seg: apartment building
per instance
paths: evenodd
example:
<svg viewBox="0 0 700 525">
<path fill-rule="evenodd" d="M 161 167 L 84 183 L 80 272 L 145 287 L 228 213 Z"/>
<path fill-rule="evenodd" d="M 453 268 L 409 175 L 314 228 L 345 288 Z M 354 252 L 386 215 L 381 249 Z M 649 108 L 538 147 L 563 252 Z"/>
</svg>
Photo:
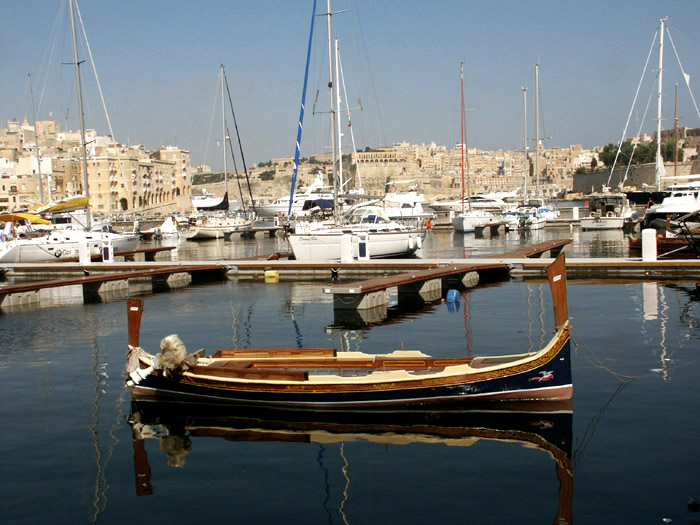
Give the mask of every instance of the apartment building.
<svg viewBox="0 0 700 525">
<path fill-rule="evenodd" d="M 145 213 L 186 209 L 190 206 L 191 180 L 190 152 L 174 146 L 165 146 L 154 152 L 148 151 L 142 146 L 126 146 L 115 143 L 110 137 L 100 136 L 93 130 L 86 130 L 87 182 L 92 208 L 97 213 L 108 215 L 132 211 Z M 37 122 L 35 134 L 33 126 L 29 126 L 25 120 L 22 124 L 16 121 L 8 122 L 7 128 L 0 127 L 0 209 L 10 210 L 28 207 L 43 200 L 57 200 L 85 192 L 85 177 L 83 173 L 81 140 L 79 132 L 61 131 L 59 121 L 47 121 Z M 43 183 L 39 187 L 39 174 Z"/>
</svg>

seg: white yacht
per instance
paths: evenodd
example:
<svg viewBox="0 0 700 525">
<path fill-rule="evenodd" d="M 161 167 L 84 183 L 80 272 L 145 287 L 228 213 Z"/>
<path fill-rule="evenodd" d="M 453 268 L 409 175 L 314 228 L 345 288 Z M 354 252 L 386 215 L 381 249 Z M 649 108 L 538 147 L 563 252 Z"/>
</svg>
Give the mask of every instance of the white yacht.
<svg viewBox="0 0 700 525">
<path fill-rule="evenodd" d="M 603 191 L 590 194 L 585 197 L 588 200 L 589 216 L 581 217 L 580 222 L 582 230 L 603 230 L 622 229 L 626 221 L 630 220 L 634 215 L 634 211 L 629 202 L 627 197 L 624 193 L 618 192 Z"/>
<path fill-rule="evenodd" d="M 252 220 L 243 217 L 220 215 L 206 215 L 198 218 L 195 222 L 182 229 L 181 234 L 187 240 L 203 240 L 223 238 L 230 238 L 235 233 L 244 233 L 250 230 L 252 226 Z"/>
<path fill-rule="evenodd" d="M 424 206 L 425 198 L 423 194 L 419 194 L 416 187 L 412 185 L 413 181 L 391 181 L 386 183 L 390 190 L 384 196 L 382 203 L 386 216 L 390 219 L 395 220 L 418 219 L 424 220 L 434 218 L 435 214 L 431 210 L 427 210 Z M 396 186 L 403 183 L 408 183 L 409 187 L 407 191 L 397 191 Z"/>
<path fill-rule="evenodd" d="M 310 261 L 338 261 L 356 259 L 381 258 L 403 256 L 415 253 L 422 246 L 422 232 L 416 228 L 393 221 L 388 218 L 381 207 L 372 205 L 357 207 L 346 216 L 340 225 L 334 226 L 312 222 L 298 222 L 293 233 L 287 235 L 290 245 L 297 260 Z"/>
<path fill-rule="evenodd" d="M 437 213 L 450 211 L 459 212 L 470 204 L 472 209 L 478 209 L 494 213 L 499 213 L 513 207 L 512 199 L 517 198 L 520 188 L 509 192 L 498 192 L 474 195 L 463 199 L 448 199 L 435 201 L 425 206 Z"/>
<path fill-rule="evenodd" d="M 332 188 L 323 185 L 323 174 L 319 171 L 312 185 L 308 187 L 302 192 L 294 195 L 291 206 L 291 215 L 296 216 L 309 209 L 315 205 L 316 201 L 328 201 L 332 202 L 334 198 Z M 276 200 L 270 204 L 261 206 L 256 206 L 256 212 L 260 218 L 264 218 L 285 217 L 290 215 L 290 197 L 286 196 Z"/>
<path fill-rule="evenodd" d="M 91 231 L 67 229 L 58 229 L 40 237 L 8 239 L 0 241 L 0 262 L 7 263 L 47 261 L 57 259 L 65 259 L 78 257 L 81 245 L 87 245 L 90 255 L 99 255 L 104 245 L 111 244 L 114 252 L 135 250 L 138 245 L 139 239 L 138 235 L 120 234 L 108 231 Z"/>
<path fill-rule="evenodd" d="M 496 222 L 496 216 L 488 211 L 477 209 L 473 209 L 470 211 L 466 211 L 455 216 L 452 220 L 452 224 L 455 232 L 462 233 L 469 233 L 474 232 L 476 227 L 485 225 L 489 223 Z"/>
<path fill-rule="evenodd" d="M 700 211 L 700 181 L 692 181 L 690 182 L 675 184 L 669 187 L 670 193 L 660 204 L 650 206 L 646 211 L 642 221 L 642 228 L 650 227 L 665 230 L 668 224 L 673 228 L 676 219 Z M 694 228 L 700 227 L 700 224 L 693 221 L 688 226 Z"/>
</svg>

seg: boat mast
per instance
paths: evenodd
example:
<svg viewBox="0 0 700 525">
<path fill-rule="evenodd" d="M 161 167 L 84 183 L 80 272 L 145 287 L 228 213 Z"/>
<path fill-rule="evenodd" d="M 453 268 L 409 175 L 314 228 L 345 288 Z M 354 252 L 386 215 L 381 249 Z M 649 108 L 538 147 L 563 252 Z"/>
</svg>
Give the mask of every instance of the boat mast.
<svg viewBox="0 0 700 525">
<path fill-rule="evenodd" d="M 28 74 L 28 79 L 32 108 L 33 124 L 35 136 L 36 145 L 37 163 L 37 171 L 39 183 L 40 197 L 41 202 L 43 203 L 44 199 L 43 182 L 41 172 L 41 161 L 39 147 L 39 141 L 36 123 L 36 116 L 34 100 L 31 80 L 31 76 L 32 75 Z M 50 187 L 49 190 L 50 193 Z"/>
<path fill-rule="evenodd" d="M 538 69 L 539 65 L 537 63 L 535 66 L 535 78 L 536 100 L 536 105 L 535 109 L 536 113 L 536 122 L 535 155 L 535 163 L 536 185 L 536 197 L 539 198 L 540 196 L 539 159 L 539 82 Z"/>
<path fill-rule="evenodd" d="M 529 174 L 528 152 L 527 137 L 527 114 L 526 95 L 527 89 L 523 86 L 521 90 L 523 94 L 523 109 L 524 119 L 523 123 L 524 135 L 524 156 L 525 164 L 524 175 L 525 173 L 524 180 L 523 203 L 526 203 L 527 199 L 527 185 Z"/>
<path fill-rule="evenodd" d="M 338 185 L 336 185 L 338 191 L 342 191 L 344 186 L 342 148 L 342 139 L 340 111 L 341 111 L 341 101 L 340 88 L 341 86 L 339 72 L 339 54 L 338 39 L 336 36 L 335 41 L 335 76 L 337 87 L 335 91 L 336 95 L 336 113 L 337 145 L 339 153 Z"/>
<path fill-rule="evenodd" d="M 661 155 L 661 123 L 662 101 L 662 85 L 663 63 L 664 24 L 667 18 L 660 19 L 660 33 L 659 56 L 658 84 L 657 105 L 657 142 L 656 161 L 655 180 L 657 191 L 660 191 L 661 187 L 661 178 L 662 174 L 665 170 L 663 165 L 663 161 Z"/>
<path fill-rule="evenodd" d="M 78 107 L 80 119 L 81 143 L 82 165 L 84 177 L 84 195 L 89 198 L 87 162 L 84 116 L 83 107 L 80 66 L 80 62 L 78 58 L 77 40 L 75 23 L 74 6 L 75 0 L 69 0 L 69 6 L 72 34 L 73 52 L 75 64 L 76 80 L 78 103 Z M 91 212 L 89 202 L 86 208 L 86 229 L 89 230 L 91 226 Z"/>
<path fill-rule="evenodd" d="M 329 77 L 328 85 L 329 89 L 331 124 L 331 145 L 333 173 L 333 177 L 334 215 L 334 220 L 337 225 L 339 222 L 338 197 L 337 161 L 336 142 L 336 115 L 334 107 L 334 92 L 333 73 L 334 69 L 333 65 L 334 57 L 332 47 L 332 23 L 331 0 L 327 0 L 327 11 L 326 15 L 327 19 L 328 43 Z"/>
<path fill-rule="evenodd" d="M 225 195 L 228 196 L 227 158 L 227 146 L 229 139 L 226 132 L 225 101 L 224 82 L 224 65 L 220 63 L 221 90 L 222 106 L 222 137 L 223 143 L 222 147 L 223 151 L 223 164 L 225 188 Z"/>
<path fill-rule="evenodd" d="M 303 121 L 305 106 L 305 100 L 307 88 L 308 75 L 315 18 L 316 16 L 316 0 L 314 0 L 312 11 L 311 24 L 308 44 L 303 87 L 302 94 L 300 114 L 298 124 L 293 170 L 292 181 L 289 200 L 288 211 L 288 216 L 290 216 L 293 202 L 300 154 L 300 146 L 303 128 Z"/>
<path fill-rule="evenodd" d="M 462 189 L 461 202 L 461 212 L 464 213 L 465 186 L 464 167 L 464 129 L 465 125 L 464 118 L 464 87 L 463 68 L 464 62 L 462 61 L 460 65 L 460 75 L 461 115 L 461 142 L 460 146 L 461 152 L 461 185 Z"/>
<path fill-rule="evenodd" d="M 675 89 L 674 117 L 674 177 L 678 176 L 677 175 L 678 153 L 678 118 L 677 113 L 678 91 L 678 85 L 676 82 Z"/>
</svg>

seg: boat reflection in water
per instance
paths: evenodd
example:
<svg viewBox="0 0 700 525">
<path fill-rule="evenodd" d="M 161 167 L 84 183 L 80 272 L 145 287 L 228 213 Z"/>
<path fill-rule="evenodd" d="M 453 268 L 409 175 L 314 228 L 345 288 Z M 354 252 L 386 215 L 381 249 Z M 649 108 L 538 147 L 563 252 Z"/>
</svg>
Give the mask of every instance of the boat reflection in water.
<svg viewBox="0 0 700 525">
<path fill-rule="evenodd" d="M 128 419 L 133 431 L 135 458 L 136 492 L 140 496 L 152 494 L 151 473 L 144 440 L 151 438 L 158 439 L 160 450 L 165 452 L 169 466 L 185 467 L 187 455 L 201 438 L 216 438 L 236 442 L 344 443 L 352 441 L 364 441 L 388 445 L 408 445 L 413 443 L 467 447 L 483 440 L 498 443 L 516 443 L 545 452 L 553 459 L 559 483 L 558 502 L 554 523 L 572 523 L 573 474 L 571 462 L 572 428 L 572 401 L 559 401 L 491 404 L 469 409 L 422 409 L 317 411 L 243 406 L 154 401 L 132 401 L 132 412 Z"/>
</svg>

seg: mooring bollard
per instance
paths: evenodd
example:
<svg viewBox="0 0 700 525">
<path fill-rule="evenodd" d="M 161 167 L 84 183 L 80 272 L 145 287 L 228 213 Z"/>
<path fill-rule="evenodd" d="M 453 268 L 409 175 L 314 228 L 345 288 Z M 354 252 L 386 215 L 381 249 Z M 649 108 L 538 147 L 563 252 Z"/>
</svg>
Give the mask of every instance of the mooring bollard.
<svg viewBox="0 0 700 525">
<path fill-rule="evenodd" d="M 656 229 L 650 228 L 642 230 L 642 262 L 650 262 L 657 261 L 657 242 L 656 237 L 657 233 Z"/>
<path fill-rule="evenodd" d="M 81 241 L 78 247 L 79 263 L 82 265 L 88 265 L 92 263 L 91 257 L 90 244 L 86 241 Z"/>
</svg>

